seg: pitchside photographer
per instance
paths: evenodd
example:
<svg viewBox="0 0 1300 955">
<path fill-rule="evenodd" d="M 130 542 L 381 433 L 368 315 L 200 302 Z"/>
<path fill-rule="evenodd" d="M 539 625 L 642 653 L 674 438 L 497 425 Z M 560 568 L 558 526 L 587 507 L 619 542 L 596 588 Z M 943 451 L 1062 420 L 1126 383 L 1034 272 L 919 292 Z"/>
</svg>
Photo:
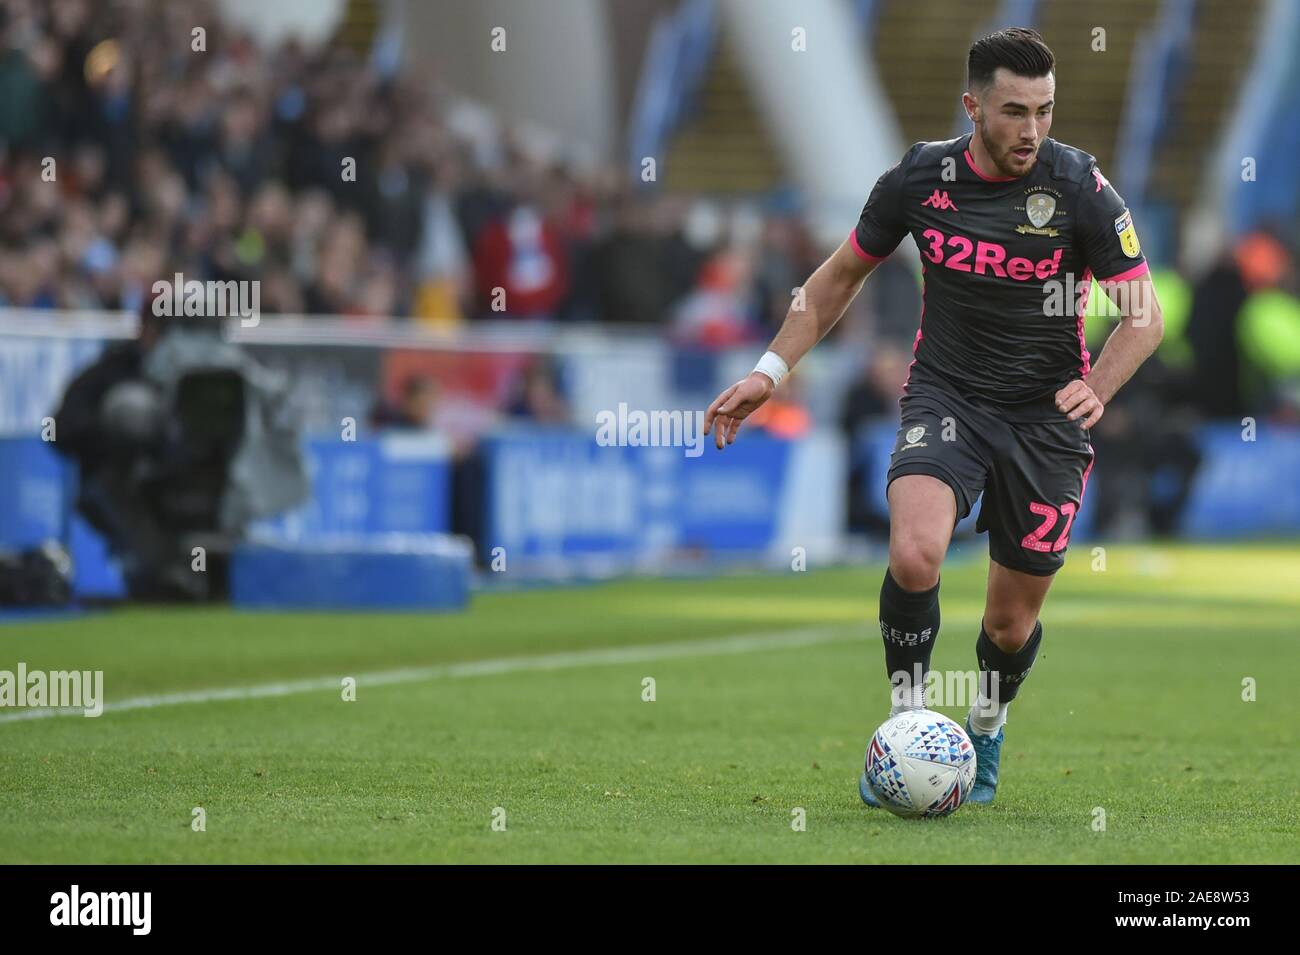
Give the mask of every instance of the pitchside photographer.
<svg viewBox="0 0 1300 955">
<path fill-rule="evenodd" d="M 132 600 L 196 600 L 220 598 L 226 593 L 226 558 L 250 521 L 288 509 L 307 497 L 307 481 L 297 427 L 287 401 L 287 381 L 223 339 L 220 319 L 156 316 L 152 298 L 141 309 L 137 339 L 111 346 L 69 385 L 56 416 L 56 449 L 79 464 L 78 510 L 105 538 L 120 563 Z"/>
</svg>

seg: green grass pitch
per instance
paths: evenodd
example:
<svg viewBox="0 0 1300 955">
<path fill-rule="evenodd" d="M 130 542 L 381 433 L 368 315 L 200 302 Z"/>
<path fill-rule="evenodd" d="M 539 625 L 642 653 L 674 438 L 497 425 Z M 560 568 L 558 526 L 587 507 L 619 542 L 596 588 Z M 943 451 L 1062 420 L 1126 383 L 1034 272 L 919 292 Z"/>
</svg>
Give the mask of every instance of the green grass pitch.
<svg viewBox="0 0 1300 955">
<path fill-rule="evenodd" d="M 866 739 L 887 712 L 887 688 L 875 615 L 881 567 L 691 580 L 636 580 L 562 589 L 478 594 L 469 612 L 455 615 L 313 615 L 177 609 L 139 610 L 0 627 L 0 669 L 102 669 L 109 704 L 150 695 L 321 678 L 323 687 L 276 695 L 110 710 L 97 719 L 69 717 L 14 721 L 0 709 L 0 862 L 520 862 L 1179 863 L 1300 861 L 1300 551 L 1285 546 L 1109 548 L 1103 573 L 1080 545 L 1049 596 L 1040 660 L 1010 714 L 998 801 L 934 821 L 904 821 L 862 805 L 855 790 Z M 986 568 L 980 560 L 946 567 L 935 668 L 971 670 Z M 339 680 L 357 677 L 357 701 L 344 702 Z M 206 832 L 190 827 L 195 806 L 206 812 Z M 655 679 L 655 701 L 642 701 L 645 677 Z M 1256 700 L 1242 701 L 1245 678 L 1255 680 Z M 804 810 L 805 831 L 792 828 L 795 809 Z M 504 809 L 504 832 L 491 826 L 497 808 Z"/>
</svg>

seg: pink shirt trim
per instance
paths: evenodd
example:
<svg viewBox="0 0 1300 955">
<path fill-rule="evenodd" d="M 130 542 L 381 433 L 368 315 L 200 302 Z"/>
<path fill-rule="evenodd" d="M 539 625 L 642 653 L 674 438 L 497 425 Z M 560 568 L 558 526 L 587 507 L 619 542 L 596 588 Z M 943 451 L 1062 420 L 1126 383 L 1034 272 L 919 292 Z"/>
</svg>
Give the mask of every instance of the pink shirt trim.
<svg viewBox="0 0 1300 955">
<path fill-rule="evenodd" d="M 964 154 L 965 160 L 972 171 L 983 180 L 989 182 L 1005 182 L 1012 181 L 1017 177 L 992 177 L 985 174 L 978 168 L 969 149 L 965 149 Z"/>
<path fill-rule="evenodd" d="M 1114 276 L 1106 278 L 1098 278 L 1098 283 L 1108 283 L 1124 281 L 1148 273 L 1149 269 L 1148 263 L 1144 262 Z"/>
<path fill-rule="evenodd" d="M 859 258 L 871 263 L 878 263 L 884 261 L 884 257 L 872 255 L 864 250 L 859 243 L 856 236 L 856 229 L 850 233 L 850 240 L 852 248 Z"/>
</svg>

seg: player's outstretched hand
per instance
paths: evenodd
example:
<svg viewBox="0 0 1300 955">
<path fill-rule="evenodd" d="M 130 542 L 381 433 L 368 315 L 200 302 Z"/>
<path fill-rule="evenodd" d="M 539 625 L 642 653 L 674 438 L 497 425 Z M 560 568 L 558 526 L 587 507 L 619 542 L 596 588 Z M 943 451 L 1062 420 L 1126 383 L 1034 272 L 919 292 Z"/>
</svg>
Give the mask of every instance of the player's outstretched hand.
<svg viewBox="0 0 1300 955">
<path fill-rule="evenodd" d="M 716 424 L 715 445 L 720 450 L 734 441 L 743 420 L 764 403 L 775 390 L 772 380 L 761 372 L 752 372 L 749 376 L 737 382 L 722 392 L 712 403 L 707 410 L 704 422 L 704 435 L 711 432 Z"/>
<path fill-rule="evenodd" d="M 1085 430 L 1090 429 L 1099 421 L 1104 412 L 1104 405 L 1085 381 L 1081 379 L 1071 382 L 1057 392 L 1055 398 L 1057 409 L 1067 415 L 1068 420 L 1083 419 L 1079 422 Z"/>
</svg>

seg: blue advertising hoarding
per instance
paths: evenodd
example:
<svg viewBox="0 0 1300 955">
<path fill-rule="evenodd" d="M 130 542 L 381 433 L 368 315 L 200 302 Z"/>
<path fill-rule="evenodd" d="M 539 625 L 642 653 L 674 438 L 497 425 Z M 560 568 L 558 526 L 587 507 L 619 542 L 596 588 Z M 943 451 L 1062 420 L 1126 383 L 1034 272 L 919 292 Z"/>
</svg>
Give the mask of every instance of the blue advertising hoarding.
<svg viewBox="0 0 1300 955">
<path fill-rule="evenodd" d="M 253 523 L 250 535 L 292 541 L 393 533 L 444 533 L 450 525 L 450 455 L 445 442 L 433 433 L 394 432 L 375 437 L 358 437 L 355 441 L 318 437 L 306 440 L 305 450 L 312 491 L 310 500 L 286 514 Z"/>
<path fill-rule="evenodd" d="M 450 462 L 444 442 L 433 435 L 394 434 L 376 438 L 364 437 L 354 442 L 318 438 L 307 441 L 306 452 L 312 479 L 312 499 L 294 511 L 253 525 L 259 536 L 288 542 L 324 540 L 342 536 L 369 536 L 395 533 L 435 533 L 447 531 L 450 520 Z M 49 540 L 61 541 L 74 559 L 76 592 L 79 596 L 116 597 L 124 595 L 121 575 L 101 536 L 76 514 L 76 468 L 55 453 L 52 446 L 36 437 L 0 438 L 0 548 L 19 550 L 36 547 Z"/>
<path fill-rule="evenodd" d="M 795 445 L 755 432 L 720 453 L 708 445 L 699 456 L 690 456 L 691 448 L 602 446 L 588 434 L 565 429 L 542 430 L 530 428 L 499 432 L 487 438 L 483 446 L 486 480 L 486 550 L 504 546 L 509 559 L 541 560 L 599 554 L 618 560 L 637 561 L 680 552 L 718 553 L 763 552 L 777 536 L 782 501 Z"/>
</svg>

